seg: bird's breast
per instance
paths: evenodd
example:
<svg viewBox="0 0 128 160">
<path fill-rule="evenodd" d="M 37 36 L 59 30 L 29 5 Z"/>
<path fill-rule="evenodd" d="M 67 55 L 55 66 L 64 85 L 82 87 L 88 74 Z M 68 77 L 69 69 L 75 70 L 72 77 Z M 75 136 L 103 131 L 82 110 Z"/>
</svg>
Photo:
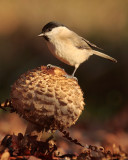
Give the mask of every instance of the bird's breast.
<svg viewBox="0 0 128 160">
<path fill-rule="evenodd" d="M 48 47 L 50 51 L 56 58 L 65 63 L 69 65 L 71 65 L 70 62 L 69 58 L 70 60 L 69 56 L 70 58 L 70 54 L 68 54 L 69 49 L 66 48 L 68 47 L 64 45 L 66 44 L 61 43 L 57 42 L 59 43 L 56 42 L 55 44 L 48 42 L 47 43 Z"/>
<path fill-rule="evenodd" d="M 87 58 L 88 60 L 88 55 L 89 57 L 88 53 L 85 52 L 87 51 L 79 49 L 72 45 L 71 44 L 63 43 L 63 41 L 61 42 L 59 41 L 55 43 L 54 44 L 49 42 L 47 42 L 48 47 L 52 54 L 61 61 L 69 65 L 74 66 L 77 64 L 83 63 Z"/>
</svg>

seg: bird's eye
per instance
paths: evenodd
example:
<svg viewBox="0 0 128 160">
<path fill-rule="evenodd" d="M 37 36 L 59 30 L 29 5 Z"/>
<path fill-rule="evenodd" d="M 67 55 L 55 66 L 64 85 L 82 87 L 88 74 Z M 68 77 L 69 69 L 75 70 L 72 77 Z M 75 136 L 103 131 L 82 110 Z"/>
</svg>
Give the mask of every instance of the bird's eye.
<svg viewBox="0 0 128 160">
<path fill-rule="evenodd" d="M 53 29 L 51 28 L 46 29 L 49 31 L 50 31 Z"/>
</svg>

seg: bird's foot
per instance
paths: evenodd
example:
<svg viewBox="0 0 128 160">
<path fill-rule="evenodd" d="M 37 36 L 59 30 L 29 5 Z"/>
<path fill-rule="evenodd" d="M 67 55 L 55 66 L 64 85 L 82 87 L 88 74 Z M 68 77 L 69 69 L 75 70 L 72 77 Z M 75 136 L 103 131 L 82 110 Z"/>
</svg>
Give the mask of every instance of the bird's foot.
<svg viewBox="0 0 128 160">
<path fill-rule="evenodd" d="M 78 79 L 72 75 L 66 75 L 68 74 L 64 75 L 64 77 L 72 79 L 76 79 L 74 80 L 78 81 Z"/>
<path fill-rule="evenodd" d="M 57 66 L 50 64 L 47 65 L 48 70 L 50 68 L 57 67 Z"/>
<path fill-rule="evenodd" d="M 49 64 L 47 66 L 48 70 L 50 68 L 55 68 L 56 67 L 64 70 L 64 69 L 55 65 Z"/>
</svg>

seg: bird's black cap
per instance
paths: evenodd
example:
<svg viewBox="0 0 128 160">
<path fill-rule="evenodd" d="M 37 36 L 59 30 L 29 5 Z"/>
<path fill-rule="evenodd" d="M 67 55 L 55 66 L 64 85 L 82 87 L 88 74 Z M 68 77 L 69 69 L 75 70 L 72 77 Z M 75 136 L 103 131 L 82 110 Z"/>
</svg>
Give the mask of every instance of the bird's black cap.
<svg viewBox="0 0 128 160">
<path fill-rule="evenodd" d="M 42 29 L 42 33 L 48 32 L 52 30 L 52 29 L 60 26 L 65 26 L 63 24 L 55 22 L 50 22 L 46 24 Z"/>
</svg>

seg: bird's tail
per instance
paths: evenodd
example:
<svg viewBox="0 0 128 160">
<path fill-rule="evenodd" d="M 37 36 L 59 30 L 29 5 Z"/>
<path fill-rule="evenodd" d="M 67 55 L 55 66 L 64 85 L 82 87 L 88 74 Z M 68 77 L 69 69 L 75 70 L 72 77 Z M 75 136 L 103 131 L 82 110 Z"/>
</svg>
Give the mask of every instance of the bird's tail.
<svg viewBox="0 0 128 160">
<path fill-rule="evenodd" d="M 99 56 L 110 60 L 114 62 L 117 62 L 117 60 L 101 52 L 93 50 L 93 54 Z"/>
</svg>

